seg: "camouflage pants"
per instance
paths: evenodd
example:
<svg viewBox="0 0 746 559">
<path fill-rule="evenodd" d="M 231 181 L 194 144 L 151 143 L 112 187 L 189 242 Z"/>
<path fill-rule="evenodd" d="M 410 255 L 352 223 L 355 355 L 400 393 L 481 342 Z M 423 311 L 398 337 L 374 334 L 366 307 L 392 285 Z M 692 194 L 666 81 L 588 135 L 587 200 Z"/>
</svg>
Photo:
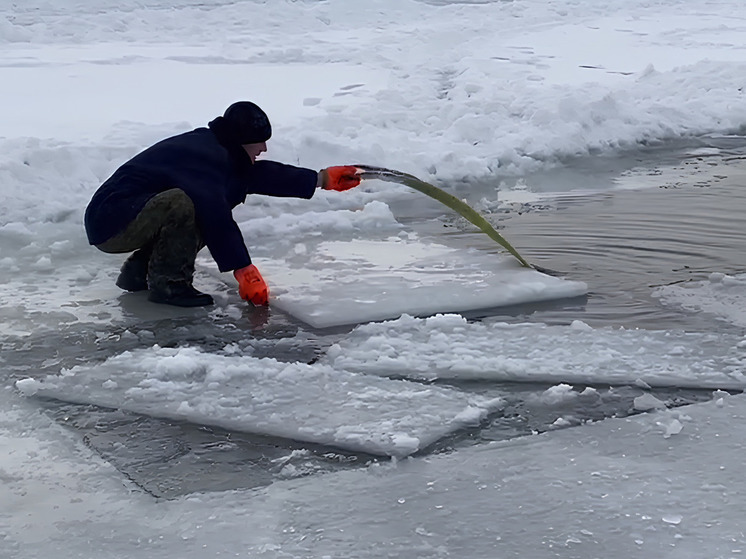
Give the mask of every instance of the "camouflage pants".
<svg viewBox="0 0 746 559">
<path fill-rule="evenodd" d="M 127 263 L 141 266 L 143 271 L 147 270 L 147 279 L 150 289 L 160 289 L 173 282 L 186 282 L 191 285 L 194 273 L 195 259 L 198 252 L 204 245 L 196 223 L 194 205 L 190 198 L 180 189 L 175 188 L 161 193 L 151 198 L 140 212 L 124 231 L 97 246 L 102 252 L 113 253 L 123 253 L 135 251 L 128 259 Z"/>
</svg>

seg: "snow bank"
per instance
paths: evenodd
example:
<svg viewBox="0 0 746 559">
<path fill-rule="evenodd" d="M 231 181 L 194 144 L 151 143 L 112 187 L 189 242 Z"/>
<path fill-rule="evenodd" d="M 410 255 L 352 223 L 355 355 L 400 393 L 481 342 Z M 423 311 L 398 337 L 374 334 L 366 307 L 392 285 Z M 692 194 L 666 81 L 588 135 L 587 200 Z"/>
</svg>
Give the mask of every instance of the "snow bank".
<svg viewBox="0 0 746 559">
<path fill-rule="evenodd" d="M 6 107 L 4 134 L 77 139 L 99 137 L 109 131 L 122 137 L 121 121 L 150 124 L 179 123 L 179 128 L 202 125 L 236 98 L 249 97 L 266 107 L 277 128 L 269 156 L 313 167 L 361 162 L 400 169 L 441 181 L 492 176 L 497 172 L 519 173 L 555 163 L 562 157 L 677 136 L 737 129 L 746 122 L 746 109 L 740 98 L 746 66 L 743 35 L 735 22 L 744 7 L 734 1 L 721 11 L 699 9 L 679 0 L 659 2 L 555 2 L 549 5 L 539 0 L 437 6 L 415 1 L 381 0 L 354 7 L 341 0 L 318 3 L 291 3 L 279 10 L 269 4 L 241 2 L 160 10 L 134 2 L 112 10 L 75 8 L 75 16 L 41 1 L 10 9 L 0 37 L 7 45 L 0 60 L 5 78 L 0 105 Z M 145 99 L 140 88 L 142 80 L 149 84 Z"/>
</svg>

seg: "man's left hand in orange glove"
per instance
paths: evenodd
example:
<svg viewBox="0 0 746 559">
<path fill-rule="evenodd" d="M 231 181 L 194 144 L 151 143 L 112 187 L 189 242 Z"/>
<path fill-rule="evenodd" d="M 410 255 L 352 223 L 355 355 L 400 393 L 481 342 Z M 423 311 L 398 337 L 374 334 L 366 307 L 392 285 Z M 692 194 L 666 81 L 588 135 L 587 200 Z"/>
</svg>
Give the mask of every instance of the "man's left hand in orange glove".
<svg viewBox="0 0 746 559">
<path fill-rule="evenodd" d="M 334 166 L 323 169 L 319 172 L 318 186 L 325 190 L 346 191 L 359 185 L 361 181 L 357 167 L 353 166 Z"/>
<path fill-rule="evenodd" d="M 235 277 L 239 284 L 239 293 L 241 298 L 252 303 L 257 306 L 268 305 L 269 290 L 268 286 L 255 265 L 252 264 L 246 267 L 238 269 L 233 272 Z"/>
</svg>

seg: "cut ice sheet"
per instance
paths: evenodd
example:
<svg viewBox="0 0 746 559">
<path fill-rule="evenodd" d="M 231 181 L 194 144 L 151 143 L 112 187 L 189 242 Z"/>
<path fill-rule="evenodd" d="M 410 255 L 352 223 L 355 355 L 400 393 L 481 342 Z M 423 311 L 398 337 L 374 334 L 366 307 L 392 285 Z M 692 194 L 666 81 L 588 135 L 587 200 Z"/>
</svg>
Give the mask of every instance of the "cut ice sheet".
<svg viewBox="0 0 746 559">
<path fill-rule="evenodd" d="M 382 375 L 397 375 L 421 379 L 457 379 L 535 382 L 562 382 L 574 384 L 642 384 L 646 386 L 670 386 L 694 388 L 743 390 L 746 386 L 746 353 L 742 346 L 743 337 L 734 335 L 612 328 L 593 329 L 581 321 L 565 326 L 528 323 L 520 324 L 469 322 L 459 315 L 440 315 L 424 319 L 405 316 L 393 321 L 360 325 L 329 349 L 324 359 L 335 368 Z"/>
<path fill-rule="evenodd" d="M 292 439 L 377 455 L 406 456 L 426 447 L 449 433 L 476 423 L 502 406 L 502 400 L 473 396 L 445 388 L 337 371 L 327 365 L 279 362 L 273 359 L 208 354 L 193 348 L 154 348 L 122 353 L 98 365 L 80 366 L 39 380 L 25 379 L 17 382 L 17 386 L 25 395 L 36 395 L 72 402 L 121 409 L 152 416 L 214 426 L 232 430 Z"/>
<path fill-rule="evenodd" d="M 660 298 L 666 305 L 679 306 L 685 309 L 697 312 L 701 311 L 710 314 L 723 321 L 741 327 L 746 327 L 746 274 L 729 275 L 717 272 L 710 274 L 707 280 L 694 282 L 682 285 L 672 285 L 660 287 L 654 290 L 653 295 Z"/>
<path fill-rule="evenodd" d="M 270 304 L 315 327 L 327 327 L 396 318 L 403 314 L 430 315 L 442 312 L 459 312 L 582 296 L 588 292 L 586 284 L 550 276 L 521 266 L 510 255 L 498 255 L 474 249 L 462 249 L 422 240 L 414 232 L 383 238 L 323 241 L 301 253 L 293 253 L 291 257 L 255 258 L 255 262 L 269 284 L 272 297 Z M 232 274 L 222 274 L 226 282 L 233 283 Z"/>
</svg>

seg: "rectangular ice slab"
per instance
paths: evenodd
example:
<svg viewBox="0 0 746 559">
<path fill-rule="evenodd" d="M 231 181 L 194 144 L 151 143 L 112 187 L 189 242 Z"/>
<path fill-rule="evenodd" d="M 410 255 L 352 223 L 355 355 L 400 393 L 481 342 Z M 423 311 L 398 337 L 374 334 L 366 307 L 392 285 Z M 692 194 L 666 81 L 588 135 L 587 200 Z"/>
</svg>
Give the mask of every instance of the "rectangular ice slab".
<svg viewBox="0 0 746 559">
<path fill-rule="evenodd" d="M 395 318 L 405 314 L 420 316 L 448 312 L 457 312 L 580 296 L 587 293 L 587 284 L 556 278 L 522 266 L 511 256 L 497 255 L 474 249 L 460 249 L 422 240 L 412 233 L 376 240 L 340 240 L 321 242 L 307 249 L 300 259 L 296 253 L 287 259 L 256 258 L 255 262 L 270 286 L 272 305 L 315 327 L 326 327 Z M 222 274 L 226 281 L 234 282 L 231 274 Z"/>
<path fill-rule="evenodd" d="M 96 365 L 80 366 L 39 380 L 29 379 L 18 381 L 17 386 L 25 395 L 39 395 L 74 403 L 90 404 L 239 431 L 315 443 L 377 455 L 406 456 L 467 425 L 476 424 L 502 405 L 502 400 L 475 396 L 451 389 L 334 370 L 329 365 L 279 362 L 273 359 L 205 353 L 195 348 L 154 348 L 122 353 Z"/>
<path fill-rule="evenodd" d="M 538 323 L 509 324 L 484 321 L 471 322 L 459 315 L 439 315 L 422 319 L 404 316 L 396 320 L 359 325 L 329 348 L 322 361 L 339 370 L 425 380 L 450 379 L 504 382 L 566 383 L 584 385 L 628 385 L 685 387 L 700 389 L 745 390 L 746 381 L 746 342 L 741 334 L 612 328 L 593 328 L 578 320 L 569 325 L 550 325 Z"/>
</svg>

